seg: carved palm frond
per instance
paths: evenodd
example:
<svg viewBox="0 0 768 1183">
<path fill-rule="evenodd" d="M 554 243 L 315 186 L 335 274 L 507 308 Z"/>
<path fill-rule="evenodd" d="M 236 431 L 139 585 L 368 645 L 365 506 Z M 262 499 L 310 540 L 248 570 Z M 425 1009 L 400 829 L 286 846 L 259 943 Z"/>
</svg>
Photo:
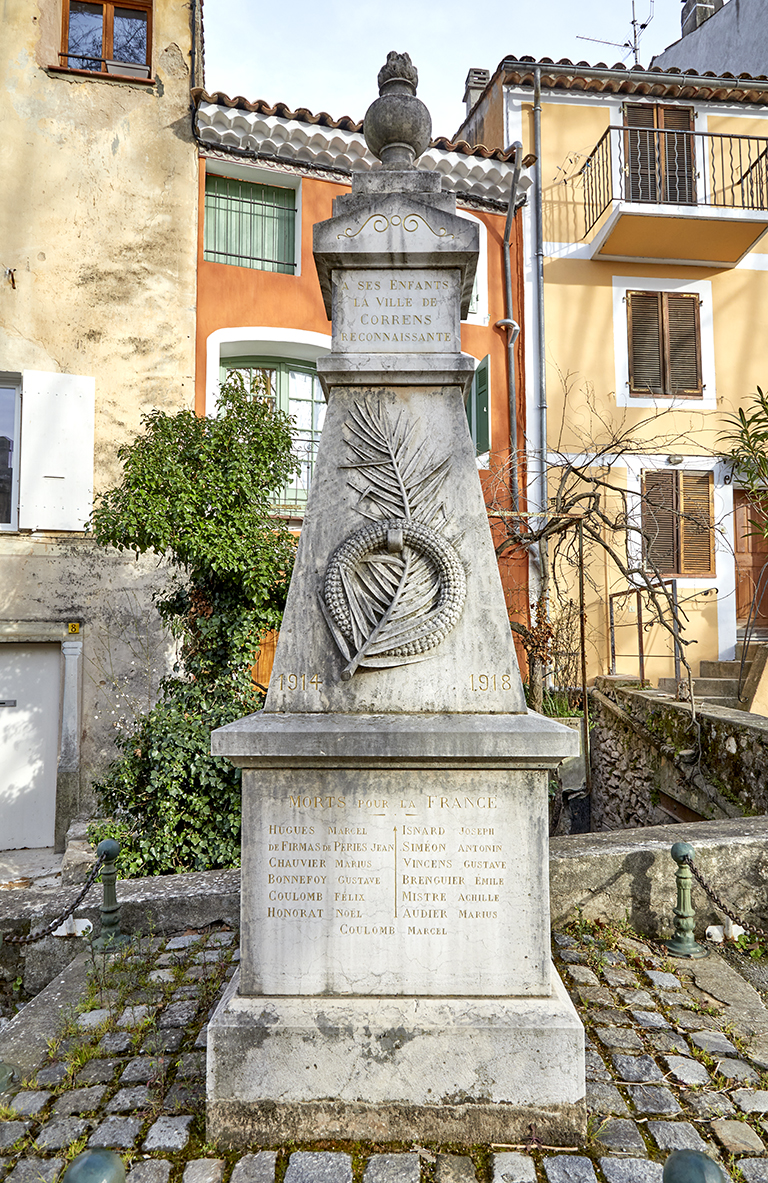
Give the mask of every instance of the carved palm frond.
<svg viewBox="0 0 768 1183">
<path fill-rule="evenodd" d="M 438 462 L 428 451 L 426 443 L 413 445 L 414 426 L 409 426 L 405 413 L 401 411 L 392 425 L 381 407 L 365 402 L 353 407 L 347 424 L 349 445 L 353 461 L 343 467 L 355 472 L 348 482 L 360 496 L 359 513 L 368 519 L 378 521 L 397 518 L 430 522 L 442 511 L 441 491 L 448 471 L 448 457 Z"/>
<path fill-rule="evenodd" d="M 351 618 L 353 638 L 346 674 L 350 677 L 357 667 L 388 666 L 405 662 L 423 660 L 426 654 L 396 655 L 391 652 L 398 647 L 412 643 L 414 638 L 425 626 L 438 598 L 440 587 L 436 584 L 434 566 L 426 559 L 407 548 L 397 556 L 372 555 L 357 566 L 352 576 L 342 575 L 342 582 Z"/>
</svg>

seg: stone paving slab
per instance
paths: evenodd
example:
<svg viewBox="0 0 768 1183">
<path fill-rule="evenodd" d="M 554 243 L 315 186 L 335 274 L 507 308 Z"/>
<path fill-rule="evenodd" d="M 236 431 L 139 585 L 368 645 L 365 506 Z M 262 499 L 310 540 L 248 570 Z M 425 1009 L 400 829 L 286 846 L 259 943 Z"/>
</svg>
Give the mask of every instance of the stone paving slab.
<svg viewBox="0 0 768 1183">
<path fill-rule="evenodd" d="M 537 1183 L 536 1168 L 534 1161 L 530 1156 L 517 1152 L 507 1152 L 494 1155 L 494 1166 L 493 1183 Z"/>
<path fill-rule="evenodd" d="M 274 1183 L 277 1154 L 275 1151 L 261 1151 L 254 1154 L 244 1154 L 235 1165 L 232 1172 L 230 1183 Z"/>
<path fill-rule="evenodd" d="M 348 1154 L 332 1152 L 297 1152 L 291 1155 L 283 1183 L 352 1183 L 352 1169 L 351 1158 Z"/>
<path fill-rule="evenodd" d="M 373 1154 L 364 1168 L 363 1183 L 420 1183 L 421 1164 L 418 1154 L 410 1153 L 401 1153 L 397 1154 Z M 533 1178 L 529 1183 L 535 1183 L 535 1173 Z"/>
<path fill-rule="evenodd" d="M 170 1173 L 172 1166 L 170 1160 L 152 1159 L 133 1163 L 127 1177 L 127 1183 L 168 1183 Z"/>
<path fill-rule="evenodd" d="M 559 1150 L 532 1141 L 516 1147 L 497 1147 L 478 1160 L 456 1147 L 374 1147 L 359 1166 L 362 1183 L 534 1183 L 660 1183 L 663 1162 L 672 1148 L 700 1148 L 748 1183 L 768 1183 L 768 1014 L 754 988 L 741 989 L 729 966 L 722 972 L 716 961 L 700 972 L 669 959 L 660 947 L 615 933 L 608 940 L 575 931 L 555 936 L 555 961 L 584 1020 L 590 1125 L 584 1144 Z M 343 1144 L 338 1149 L 303 1147 L 220 1155 L 205 1142 L 204 1109 L 206 1023 L 239 953 L 235 933 L 215 930 L 161 939 L 124 955 L 124 978 L 81 989 L 78 1021 L 47 1055 L 42 1051 L 0 1124 L 0 1180 L 5 1183 L 56 1183 L 70 1147 L 83 1141 L 130 1156 L 128 1183 L 273 1183 L 277 1175 L 287 1183 L 352 1183 L 352 1159 Z"/>
</svg>

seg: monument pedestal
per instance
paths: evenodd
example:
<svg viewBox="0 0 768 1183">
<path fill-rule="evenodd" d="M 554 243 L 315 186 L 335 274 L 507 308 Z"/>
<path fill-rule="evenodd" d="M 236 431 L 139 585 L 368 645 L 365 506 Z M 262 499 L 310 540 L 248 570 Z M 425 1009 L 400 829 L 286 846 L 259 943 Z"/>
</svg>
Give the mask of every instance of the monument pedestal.
<svg viewBox="0 0 768 1183">
<path fill-rule="evenodd" d="M 208 1138 L 231 1146 L 321 1138 L 506 1142 L 524 1137 L 531 1122 L 552 1143 L 571 1141 L 585 1122 L 583 1027 L 551 964 L 549 950 L 547 772 L 578 739 L 553 721 L 534 715 L 322 715 L 261 713 L 216 731 L 213 749 L 243 766 L 242 962 L 208 1030 Z"/>
<path fill-rule="evenodd" d="M 550 998 L 308 997 L 243 997 L 234 978 L 210 1025 L 208 1036 L 208 1080 L 213 1099 L 208 1103 L 208 1138 L 218 1144 L 236 1147 L 328 1138 L 393 1142 L 431 1141 L 469 1144 L 518 1142 L 529 1136 L 530 1123 L 548 1144 L 568 1144 L 583 1133 L 585 1122 L 583 1028 L 554 968 Z"/>
</svg>

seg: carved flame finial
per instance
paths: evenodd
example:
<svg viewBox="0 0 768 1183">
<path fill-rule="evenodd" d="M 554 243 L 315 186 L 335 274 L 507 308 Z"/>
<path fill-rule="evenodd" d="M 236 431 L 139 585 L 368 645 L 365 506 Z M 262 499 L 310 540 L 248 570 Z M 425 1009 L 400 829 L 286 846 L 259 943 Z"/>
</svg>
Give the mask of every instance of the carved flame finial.
<svg viewBox="0 0 768 1183">
<path fill-rule="evenodd" d="M 429 144 L 431 136 L 431 119 L 427 107 L 416 95 L 418 74 L 408 54 L 391 51 L 378 75 L 380 97 L 371 104 L 365 116 L 364 131 L 366 142 L 372 153 L 380 159 L 384 168 L 396 170 L 412 168 Z"/>
<path fill-rule="evenodd" d="M 410 93 L 415 94 L 418 83 L 418 70 L 413 66 L 409 53 L 400 54 L 395 51 L 390 51 L 387 56 L 387 61 L 380 71 L 377 78 L 380 96 L 385 93 L 385 87 L 389 89 L 391 83 L 403 82 Z"/>
</svg>

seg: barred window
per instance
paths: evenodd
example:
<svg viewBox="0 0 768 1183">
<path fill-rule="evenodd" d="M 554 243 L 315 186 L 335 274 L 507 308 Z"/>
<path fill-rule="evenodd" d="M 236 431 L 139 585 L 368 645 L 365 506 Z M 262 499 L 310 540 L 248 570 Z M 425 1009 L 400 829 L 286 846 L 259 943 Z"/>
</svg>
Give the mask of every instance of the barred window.
<svg viewBox="0 0 768 1183">
<path fill-rule="evenodd" d="M 296 267 L 295 253 L 296 227 L 296 190 L 207 174 L 205 191 L 204 260 L 275 272 L 294 274 Z"/>
</svg>

